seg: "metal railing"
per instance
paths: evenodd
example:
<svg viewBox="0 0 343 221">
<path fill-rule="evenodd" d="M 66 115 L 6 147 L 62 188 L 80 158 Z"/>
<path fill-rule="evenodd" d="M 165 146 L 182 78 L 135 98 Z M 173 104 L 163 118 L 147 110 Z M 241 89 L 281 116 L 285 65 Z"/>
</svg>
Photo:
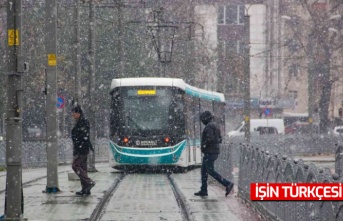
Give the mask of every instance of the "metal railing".
<svg viewBox="0 0 343 221">
<path fill-rule="evenodd" d="M 46 166 L 47 162 L 46 151 L 46 141 L 24 141 L 22 144 L 22 167 L 41 167 Z M 71 139 L 59 139 L 58 142 L 59 151 L 58 158 L 58 163 L 63 164 L 71 163 L 73 156 L 72 157 L 73 151 L 73 147 Z M 100 138 L 93 144 L 95 151 L 95 157 L 96 161 L 109 161 L 109 157 L 108 138 Z M 5 141 L 0 141 L 0 166 L 5 168 L 6 164 L 6 145 Z"/>
<path fill-rule="evenodd" d="M 331 140 L 320 136 L 316 138 L 308 139 L 298 136 L 289 136 L 268 138 L 260 136 L 251 140 L 252 146 L 243 145 L 239 139 L 231 139 L 229 143 L 221 145 L 221 152 L 216 163 L 216 170 L 227 179 L 233 180 L 233 172 L 235 167 L 239 169 L 238 182 L 238 196 L 255 208 L 260 214 L 268 220 L 277 220 L 290 221 L 297 220 L 302 221 L 343 220 L 343 202 L 339 201 L 250 201 L 250 183 L 261 182 L 269 183 L 276 182 L 328 182 L 339 183 L 343 182 L 343 145 L 340 145 L 341 140 L 334 138 Z M 30 142 L 23 142 L 23 166 L 26 167 L 46 166 L 46 142 L 32 141 Z M 330 169 L 324 169 L 318 168 L 313 164 L 305 164 L 302 159 L 297 160 L 286 155 L 287 153 L 296 154 L 309 153 L 336 153 L 335 169 L 336 173 L 334 175 Z M 72 159 L 72 143 L 70 139 L 59 139 L 59 163 L 70 163 Z M 108 160 L 108 138 L 96 139 L 95 148 L 97 160 Z M 0 142 L 0 166 L 5 166 L 5 142 Z"/>
<path fill-rule="evenodd" d="M 285 182 L 290 183 L 317 182 L 322 183 L 327 182 L 338 183 L 342 182 L 342 178 L 337 174 L 332 174 L 331 169 L 319 169 L 313 164 L 306 165 L 301 159 L 295 160 L 285 155 L 279 155 L 272 151 L 267 151 L 250 146 L 240 145 L 240 156 L 238 190 L 239 188 L 238 196 L 248 202 L 268 220 L 275 220 L 292 221 L 297 220 L 301 221 L 305 220 L 343 220 L 343 202 L 339 201 L 250 201 L 250 183 L 254 183 L 258 182 L 269 183 Z"/>
<path fill-rule="evenodd" d="M 266 150 L 276 152 L 282 154 L 294 156 L 295 155 L 301 155 L 324 154 L 334 154 L 336 150 L 336 144 L 343 144 L 343 137 L 330 135 L 325 135 L 315 134 L 311 135 L 305 134 L 293 134 L 291 135 L 251 135 L 251 143 L 256 147 Z M 240 143 L 244 143 L 244 138 L 245 137 L 241 136 L 229 138 L 229 143 L 239 145 Z"/>
</svg>

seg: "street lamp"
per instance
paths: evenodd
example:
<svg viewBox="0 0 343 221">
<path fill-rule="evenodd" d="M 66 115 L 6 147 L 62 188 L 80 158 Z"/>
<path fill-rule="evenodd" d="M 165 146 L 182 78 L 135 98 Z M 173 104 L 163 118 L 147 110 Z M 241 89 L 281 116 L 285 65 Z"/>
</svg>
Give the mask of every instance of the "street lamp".
<svg viewBox="0 0 343 221">
<path fill-rule="evenodd" d="M 243 7 L 244 7 L 245 11 L 244 22 L 244 45 L 245 43 L 244 52 L 244 108 L 243 112 L 244 116 L 244 139 L 245 143 L 250 143 L 250 105 L 251 101 L 250 94 L 250 16 L 248 12 L 251 6 L 255 5 L 253 4 L 252 4 L 247 7 L 240 2 L 238 2 L 232 1 L 235 3 Z"/>
<path fill-rule="evenodd" d="M 342 18 L 343 17 L 339 14 L 335 15 L 333 15 L 329 17 L 329 20 L 332 20 L 337 19 L 337 20 Z"/>
<path fill-rule="evenodd" d="M 175 34 L 175 32 L 177 28 L 177 26 L 171 25 L 160 25 L 156 25 L 148 26 L 148 30 L 150 35 L 151 36 L 153 45 L 157 53 L 159 61 L 162 63 L 170 63 L 172 58 L 172 53 Z"/>
<path fill-rule="evenodd" d="M 148 31 L 151 37 L 153 45 L 157 53 L 159 62 L 163 63 L 163 77 L 165 77 L 165 70 L 166 64 L 171 62 L 172 58 L 172 53 L 175 35 L 175 32 L 177 28 L 177 26 L 171 25 L 162 25 L 158 24 L 150 26 L 148 26 Z"/>
<path fill-rule="evenodd" d="M 150 36 L 152 40 L 153 46 L 156 52 L 158 57 L 158 61 L 162 63 L 164 68 L 164 71 L 163 76 L 165 76 L 165 68 L 166 64 L 171 62 L 172 57 L 172 53 L 175 35 L 175 32 L 178 27 L 175 25 L 168 22 L 165 22 L 162 17 L 163 13 L 163 10 L 164 9 L 160 8 L 153 11 L 153 20 L 152 25 L 148 25 L 148 33 Z"/>
<path fill-rule="evenodd" d="M 292 18 L 291 17 L 286 15 L 282 15 L 281 18 L 287 20 L 292 20 Z"/>
</svg>

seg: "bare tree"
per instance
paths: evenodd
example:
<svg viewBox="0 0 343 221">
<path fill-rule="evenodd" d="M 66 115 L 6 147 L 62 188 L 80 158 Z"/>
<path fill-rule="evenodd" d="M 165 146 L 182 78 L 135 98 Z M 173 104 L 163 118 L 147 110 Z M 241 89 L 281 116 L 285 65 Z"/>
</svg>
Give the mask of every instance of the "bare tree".
<svg viewBox="0 0 343 221">
<path fill-rule="evenodd" d="M 340 53 L 343 45 L 343 39 L 339 37 L 341 31 L 342 25 L 340 13 L 343 11 L 343 1 L 329 0 L 324 3 L 318 0 L 300 0 L 284 6 L 283 11 L 287 11 L 288 15 L 288 25 L 292 31 L 293 39 L 298 45 L 301 51 L 302 56 L 295 56 L 292 60 L 296 60 L 307 69 L 309 88 L 309 117 L 312 117 L 312 112 L 318 112 L 320 121 L 319 125 L 321 132 L 326 133 L 330 122 L 328 115 L 332 86 L 337 79 L 337 74 L 339 71 L 339 66 L 337 63 L 341 64 L 342 60 Z M 305 63 L 308 65 L 303 65 Z"/>
</svg>

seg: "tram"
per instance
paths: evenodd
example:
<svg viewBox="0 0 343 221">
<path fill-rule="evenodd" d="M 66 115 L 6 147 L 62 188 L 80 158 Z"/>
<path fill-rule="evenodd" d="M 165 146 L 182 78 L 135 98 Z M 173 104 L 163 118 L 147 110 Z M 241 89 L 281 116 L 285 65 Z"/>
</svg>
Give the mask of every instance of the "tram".
<svg viewBox="0 0 343 221">
<path fill-rule="evenodd" d="M 181 169 L 201 165 L 200 135 L 204 126 L 199 119 L 200 113 L 207 110 L 213 113 L 216 121 L 220 126 L 223 134 L 225 134 L 225 112 L 224 108 L 225 102 L 223 94 L 194 87 L 177 78 L 121 78 L 112 80 L 111 87 L 110 136 L 110 166 L 116 169 L 123 170 L 127 170 L 133 167 L 168 167 Z"/>
</svg>

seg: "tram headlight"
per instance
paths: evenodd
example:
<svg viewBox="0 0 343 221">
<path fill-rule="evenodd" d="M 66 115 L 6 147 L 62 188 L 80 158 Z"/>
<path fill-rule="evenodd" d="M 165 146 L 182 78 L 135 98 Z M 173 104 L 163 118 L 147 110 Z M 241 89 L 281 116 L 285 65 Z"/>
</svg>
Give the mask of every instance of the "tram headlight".
<svg viewBox="0 0 343 221">
<path fill-rule="evenodd" d="M 169 143 L 170 142 L 170 138 L 169 137 L 165 137 L 164 139 L 164 143 Z"/>
<path fill-rule="evenodd" d="M 122 141 L 125 145 L 126 144 L 129 142 L 129 138 L 125 137 L 122 139 Z"/>
</svg>

